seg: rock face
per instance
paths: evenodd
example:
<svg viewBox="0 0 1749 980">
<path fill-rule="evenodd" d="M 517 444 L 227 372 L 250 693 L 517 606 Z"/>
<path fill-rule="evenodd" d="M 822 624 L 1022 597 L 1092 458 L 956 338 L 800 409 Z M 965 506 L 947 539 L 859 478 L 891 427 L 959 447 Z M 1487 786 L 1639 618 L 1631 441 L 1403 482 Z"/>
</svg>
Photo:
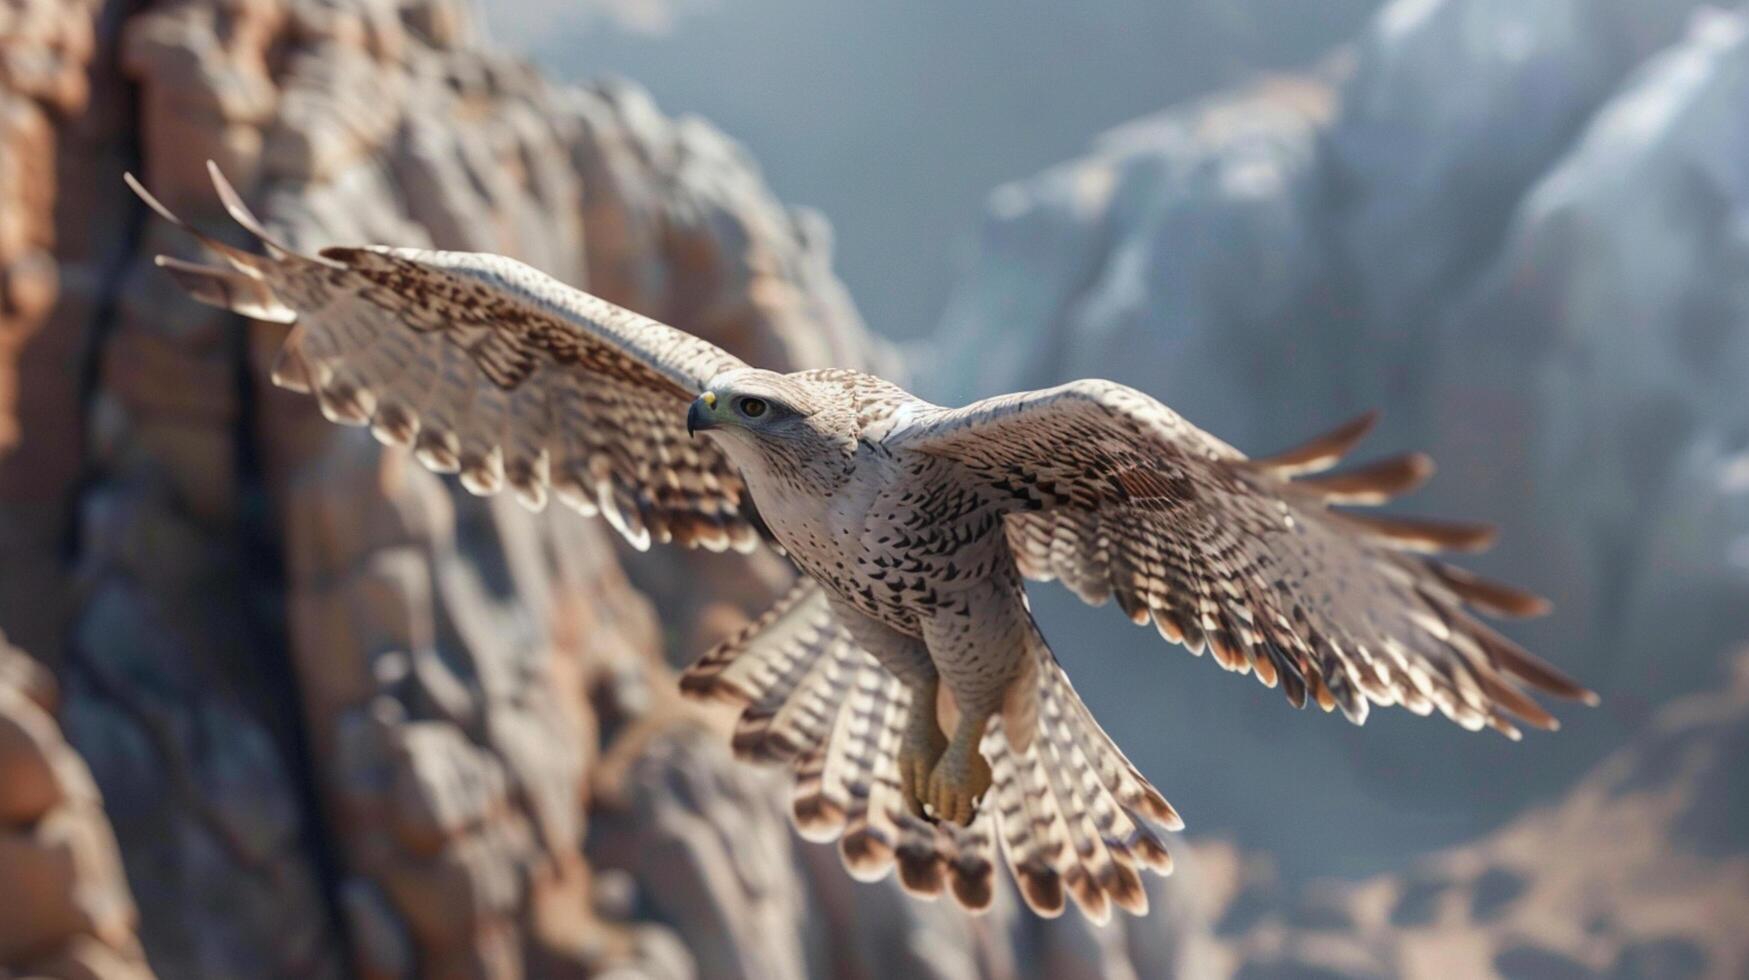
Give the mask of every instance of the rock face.
<svg viewBox="0 0 1749 980">
<path fill-rule="evenodd" d="M 1555 582 L 1573 618 L 1591 629 L 1577 639 L 1594 650 L 1595 669 L 1642 711 L 1669 695 L 1709 683 L 1722 645 L 1749 631 L 1749 410 L 1740 382 L 1749 370 L 1749 295 L 1743 287 L 1749 266 L 1749 167 L 1749 17 L 1715 12 L 1696 17 L 1684 40 L 1651 59 L 1598 110 L 1563 157 L 1527 189 L 1497 254 L 1441 325 L 1430 377 L 1431 435 L 1465 473 L 1475 473 L 1480 504 L 1506 514 L 1512 485 L 1532 488 L 1536 569 Z M 1509 441 L 1479 436 L 1498 422 L 1521 419 Z"/>
<path fill-rule="evenodd" d="M 8 121 L 0 244 L 5 293 L 0 364 L 10 454 L 0 458 L 0 616 L 61 679 L 60 737 L 43 704 L 0 687 L 0 730 L 21 732 L 18 752 L 0 751 L 0 871 L 24 861 L 28 903 L 0 902 L 0 967 L 60 975 L 215 977 L 839 976 L 1160 975 L 1189 961 L 1192 909 L 1161 892 L 1151 921 L 1096 933 L 1078 921 L 1022 921 L 1012 896 L 979 921 L 848 879 L 830 849 L 804 844 L 789 831 L 781 783 L 728 757 L 725 718 L 677 701 L 671 667 L 767 603 L 789 574 L 774 556 L 631 555 L 597 522 L 475 498 L 269 385 L 265 368 L 283 333 L 192 304 L 148 261 L 156 252 L 193 257 L 193 244 L 122 195 L 124 168 L 197 224 L 224 227 L 202 165 L 216 160 L 277 234 L 304 248 L 361 241 L 493 251 L 516 256 L 772 367 L 864 364 L 895 375 L 893 355 L 867 335 L 830 265 L 830 234 L 821 218 L 776 203 L 739 146 L 698 120 L 671 121 L 630 85 L 559 88 L 473 39 L 465 4 L 446 0 L 207 0 L 143 3 L 8 5 L 0 94 Z"/>
<path fill-rule="evenodd" d="M 148 980 L 151 976 L 135 934 L 137 913 L 123 876 L 117 845 L 89 769 L 64 739 L 53 717 L 57 700 L 56 684 L 47 671 L 0 639 L 0 881 L 5 881 L 8 899 L 0 920 L 0 972 L 10 975 L 99 978 L 103 980 Z"/>
<path fill-rule="evenodd" d="M 1443 977 L 1456 976 L 1654 978 L 1738 977 L 1749 971 L 1749 947 L 1740 928 L 1749 910 L 1749 808 L 1741 794 L 1739 769 L 1749 750 L 1749 660 L 1740 654 L 1717 690 L 1675 701 L 1659 711 L 1638 738 L 1587 775 L 1560 804 L 1531 813 L 1486 838 L 1421 862 L 1405 873 L 1356 882 L 1283 889 L 1265 867 L 1205 849 L 1205 869 L 1232 897 L 1217 926 L 1222 938 L 1218 969 L 1239 977 Z"/>
<path fill-rule="evenodd" d="M 20 348 L 43 327 L 60 293 L 55 252 L 57 242 L 52 175 L 55 167 L 54 119 L 83 113 L 88 103 L 87 69 L 94 42 L 89 4 L 75 3 L 71 12 L 50 0 L 12 0 L 0 9 L 8 55 L 0 61 L 0 186 L 4 187 L 0 210 L 6 219 L 0 226 L 0 450 L 13 449 L 20 440 L 14 413 L 20 394 L 16 360 Z"/>
<path fill-rule="evenodd" d="M 93 237 L 120 230 L 113 213 L 99 207 L 90 224 L 68 220 L 56 192 L 63 172 L 78 175 L 81 161 L 67 152 L 81 121 L 104 113 L 91 99 L 97 6 L 96 0 L 9 0 L 0 6 L 0 264 L 0 454 L 9 458 L 0 468 L 0 555 L 33 557 L 54 553 L 68 520 L 70 491 L 80 468 L 79 380 L 81 351 L 91 295 L 67 270 L 70 265 L 95 262 Z M 0 615 L 14 641 L 42 656 L 50 656 L 56 620 L 64 614 L 68 584 L 60 561 L 43 566 L 29 560 L 0 561 Z M 24 432 L 19 419 L 54 418 L 59 423 Z"/>
<path fill-rule="evenodd" d="M 1167 792 L 1216 817 L 1191 823 L 1292 854 L 1284 874 L 1355 873 L 1384 855 L 1475 834 L 1552 785 L 1564 785 L 1670 696 L 1711 683 L 1717 661 L 1749 632 L 1749 425 L 1740 380 L 1749 374 L 1744 277 L 1749 53 L 1744 14 L 1658 0 L 1397 0 L 1318 74 L 1276 81 L 1134 122 L 1103 137 L 1087 156 L 993 193 L 977 254 L 944 319 L 938 364 L 982 367 L 926 380 L 926 394 L 949 402 L 1091 374 L 1146 389 L 1244 450 L 1266 453 L 1370 406 L 1386 409 L 1376 451 L 1428 449 L 1443 471 L 1412 509 L 1503 524 L 1502 546 L 1478 567 L 1552 596 L 1557 614 L 1513 632 L 1602 691 L 1603 712 L 1568 714 L 1569 731 L 1514 750 L 1397 718 L 1375 717 L 1366 733 L 1281 715 L 1276 699 L 1234 693 L 1218 712 L 1161 673 L 1149 673 L 1161 694 L 1144 727 L 1113 732 L 1145 769 L 1177 773 Z M 1044 619 L 1088 624 L 1063 654 L 1149 645 L 1112 616 L 1092 620 L 1043 593 Z M 1252 778 L 1235 786 L 1228 763 L 1150 747 L 1191 745 L 1213 725 L 1229 733 Z M 1124 692 L 1093 675 L 1086 692 L 1095 706 Z M 1284 829 L 1275 815 L 1290 809 L 1305 818 Z M 1402 831 L 1410 806 L 1421 829 Z"/>
</svg>

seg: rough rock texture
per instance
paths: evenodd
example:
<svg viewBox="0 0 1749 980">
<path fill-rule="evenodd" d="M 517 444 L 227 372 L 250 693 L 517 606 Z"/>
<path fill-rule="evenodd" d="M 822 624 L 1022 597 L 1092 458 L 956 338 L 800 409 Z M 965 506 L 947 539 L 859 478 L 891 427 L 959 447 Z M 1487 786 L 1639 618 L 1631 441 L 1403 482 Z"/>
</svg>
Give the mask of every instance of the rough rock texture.
<svg viewBox="0 0 1749 980">
<path fill-rule="evenodd" d="M 762 607 L 789 574 L 776 558 L 630 553 L 597 522 L 475 498 L 267 383 L 266 366 L 282 334 L 193 304 L 148 262 L 155 252 L 192 256 L 193 244 L 119 194 L 122 169 L 133 169 L 173 208 L 203 226 L 225 227 L 201 164 L 216 160 L 276 233 L 303 247 L 364 240 L 510 253 L 773 367 L 861 363 L 894 374 L 893 357 L 866 334 L 833 272 L 825 222 L 775 202 L 741 149 L 704 122 L 668 119 L 635 87 L 558 88 L 474 40 L 464 4 L 447 0 L 118 0 L 107 5 L 37 7 L 6 40 L 7 66 L 60 57 L 91 96 L 57 103 L 8 75 L 4 92 L 37 120 L 16 145 L 33 178 L 5 184 L 0 222 L 24 222 L 6 269 L 47 263 L 61 290 L 8 309 L 2 366 L 21 365 L 16 449 L 0 463 L 0 614 L 62 678 L 61 722 L 101 788 L 138 910 L 140 948 L 160 975 L 182 977 L 850 976 L 1163 975 L 1192 960 L 1195 910 L 1160 890 L 1153 919 L 1096 933 L 1074 917 L 1046 924 L 1021 917 L 1012 895 L 980 921 L 847 878 L 831 849 L 803 843 L 788 829 L 782 782 L 728 758 L 725 717 L 679 702 L 670 667 Z M 141 971 L 125 888 L 92 857 L 92 885 L 69 957 L 103 952 Z M 0 724 L 42 725 L 42 709 L 0 700 Z M 0 933 L 41 926 L 4 901 Z M 32 940 L 30 968 L 85 976 L 39 959 L 53 950 Z M 96 789 L 72 795 L 95 822 Z"/>
<path fill-rule="evenodd" d="M 72 14 L 52 0 L 10 0 L 0 8 L 0 167 L 0 213 L 6 217 L 0 225 L 0 450 L 13 448 L 19 439 L 13 411 L 19 398 L 16 352 L 42 327 L 54 307 L 59 290 L 55 248 L 53 173 L 56 164 L 53 119 L 83 113 L 88 101 L 87 67 L 93 48 L 92 22 L 83 3 L 74 3 Z"/>
<path fill-rule="evenodd" d="M 1749 653 L 1736 658 L 1719 689 L 1664 705 L 1631 745 L 1611 755 L 1555 806 L 1535 811 L 1481 840 L 1423 861 L 1404 873 L 1362 881 L 1283 888 L 1264 864 L 1205 847 L 1202 858 L 1214 891 L 1232 895 L 1217 926 L 1223 948 L 1214 960 L 1223 974 L 1252 978 L 1315 976 L 1336 978 L 1485 976 L 1662 980 L 1741 977 L 1749 972 L 1749 944 L 1741 929 L 1749 914 L 1749 801 L 1741 793 L 1741 766 L 1749 754 Z"/>
<path fill-rule="evenodd" d="M 58 696 L 52 675 L 0 638 L 0 881 L 5 882 L 7 901 L 0 915 L 0 975 L 94 978 L 98 980 L 145 980 L 151 976 L 135 933 L 137 914 L 123 874 L 116 843 L 89 769 L 64 739 L 53 717 Z"/>
<path fill-rule="evenodd" d="M 1407 509 L 1501 523 L 1503 544 L 1477 567 L 1552 596 L 1557 614 L 1512 632 L 1603 692 L 1602 712 L 1565 712 L 1569 731 L 1512 748 L 1398 717 L 1375 717 L 1365 732 L 1282 714 L 1278 698 L 1229 691 L 1220 707 L 1146 663 L 1159 703 L 1144 727 L 1113 733 L 1189 807 L 1192 830 L 1227 831 L 1291 854 L 1289 874 L 1355 872 L 1383 855 L 1472 835 L 1551 786 L 1565 785 L 1667 697 L 1711 683 L 1716 661 L 1749 633 L 1749 432 L 1741 379 L 1749 375 L 1744 230 L 1749 220 L 1749 53 L 1745 14 L 1662 0 L 1396 0 L 1318 74 L 1263 83 L 1126 125 L 1102 138 L 1086 157 L 993 192 L 975 259 L 943 321 L 944 371 L 923 386 L 931 397 L 951 401 L 1092 374 L 1140 386 L 1247 451 L 1269 452 L 1370 406 L 1387 410 L 1373 450 L 1428 449 L 1443 472 Z M 1151 643 L 1108 614 L 1060 647 L 1075 672 L 1074 649 L 1142 648 Z M 1252 778 L 1236 785 L 1226 754 L 1178 752 L 1214 724 L 1231 734 Z M 1124 692 L 1095 674 L 1084 686 L 1095 706 Z M 1067 614 L 1053 592 L 1043 622 Z"/>
<path fill-rule="evenodd" d="M 68 520 L 70 492 L 80 467 L 78 409 L 79 362 L 91 292 L 78 273 L 93 264 L 91 235 L 117 231 L 115 218 L 85 223 L 72 219 L 56 191 L 63 173 L 76 173 L 81 165 L 66 152 L 66 145 L 79 139 L 80 121 L 104 113 L 90 98 L 97 0 L 8 0 L 0 5 L 0 453 L 11 457 L 0 471 L 0 555 L 0 615 L 14 641 L 40 656 L 54 659 L 57 618 L 64 613 L 66 584 L 59 560 L 39 564 L 37 559 L 54 555 Z M 24 432 L 18 418 L 55 418 L 67 421 Z"/>
</svg>

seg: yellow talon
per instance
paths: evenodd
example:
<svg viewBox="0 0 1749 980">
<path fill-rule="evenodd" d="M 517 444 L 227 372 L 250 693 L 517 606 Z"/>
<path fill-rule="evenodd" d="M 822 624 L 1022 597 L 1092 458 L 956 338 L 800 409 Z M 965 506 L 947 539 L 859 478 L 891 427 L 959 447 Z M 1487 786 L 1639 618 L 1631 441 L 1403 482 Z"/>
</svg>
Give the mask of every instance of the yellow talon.
<svg viewBox="0 0 1749 980">
<path fill-rule="evenodd" d="M 983 724 L 963 724 L 956 727 L 955 735 L 945 749 L 928 777 L 922 796 L 925 811 L 936 819 L 964 826 L 970 823 L 982 798 L 990 788 L 993 781 L 991 769 L 978 748 L 976 735 L 983 729 Z"/>
<path fill-rule="evenodd" d="M 933 712 L 919 709 L 916 705 L 929 705 L 934 703 L 936 683 L 932 682 L 915 698 L 899 749 L 898 762 L 900 787 L 908 807 L 914 815 L 925 816 L 924 806 L 929 778 L 938 763 L 947 744 L 947 738 L 940 728 Z"/>
</svg>

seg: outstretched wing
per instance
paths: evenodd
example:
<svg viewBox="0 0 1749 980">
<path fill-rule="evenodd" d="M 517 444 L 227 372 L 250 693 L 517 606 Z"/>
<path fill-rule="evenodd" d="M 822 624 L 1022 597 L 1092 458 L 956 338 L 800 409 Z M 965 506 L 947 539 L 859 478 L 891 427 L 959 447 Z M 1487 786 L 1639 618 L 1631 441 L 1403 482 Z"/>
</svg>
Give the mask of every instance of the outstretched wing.
<svg viewBox="0 0 1749 980">
<path fill-rule="evenodd" d="M 252 317 L 294 325 L 274 366 L 274 382 L 314 395 L 328 419 L 369 427 L 385 443 L 412 446 L 421 463 L 438 472 L 459 472 L 462 484 L 476 494 L 494 493 L 507 481 L 527 506 L 544 507 L 549 490 L 584 513 L 600 512 L 636 547 L 671 541 L 714 549 L 751 550 L 759 539 L 740 475 L 712 443 L 689 439 L 684 423 L 688 403 L 718 373 L 745 365 L 713 344 L 579 291 L 513 260 L 493 255 L 381 248 L 328 248 L 315 257 L 299 255 L 270 240 L 214 167 L 214 183 L 231 216 L 265 242 L 269 255 L 246 252 L 188 229 L 226 262 L 221 268 L 161 256 L 158 260 L 196 299 Z M 164 218 L 187 229 L 182 223 L 129 177 L 132 188 Z"/>
<path fill-rule="evenodd" d="M 1546 610 L 1544 601 L 1426 556 L 1439 550 L 1480 550 L 1492 541 L 1491 528 L 1331 509 L 1333 504 L 1376 505 L 1417 486 L 1432 472 L 1429 459 L 1413 454 L 1338 474 L 1323 474 L 1371 428 L 1372 416 L 1363 417 L 1312 443 L 1268 459 L 1252 460 L 1189 423 L 1149 396 L 1115 383 L 1092 380 L 915 415 L 886 445 L 957 460 L 993 494 L 1019 567 L 1030 579 L 1058 580 L 1095 606 L 1113 598 L 1138 625 L 1152 620 L 1162 635 L 1200 654 L 1206 646 L 1223 666 L 1283 687 L 1294 705 L 1313 697 L 1326 711 L 1338 706 L 1356 723 L 1365 720 L 1369 701 L 1427 714 L 1435 707 L 1468 729 L 1489 725 L 1517 738 L 1511 716 L 1550 730 L 1557 722 L 1517 685 L 1594 703 L 1595 695 L 1480 622 L 1471 611 L 1530 616 Z"/>
</svg>

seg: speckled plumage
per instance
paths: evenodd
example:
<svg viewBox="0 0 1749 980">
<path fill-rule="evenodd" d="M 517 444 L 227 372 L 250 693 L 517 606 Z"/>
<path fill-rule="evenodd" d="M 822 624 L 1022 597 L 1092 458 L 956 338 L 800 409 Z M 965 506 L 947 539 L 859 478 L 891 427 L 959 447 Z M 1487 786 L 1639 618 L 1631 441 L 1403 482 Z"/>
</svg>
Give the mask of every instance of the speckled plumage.
<svg viewBox="0 0 1749 980">
<path fill-rule="evenodd" d="M 1147 908 L 1138 872 L 1171 868 L 1159 832 L 1180 827 L 1177 814 L 1102 731 L 1057 664 L 1025 604 L 1024 579 L 1058 579 L 1090 604 L 1115 600 L 1134 621 L 1305 702 L 1363 721 L 1372 702 L 1518 735 L 1511 718 L 1552 729 L 1555 720 L 1518 686 L 1590 700 L 1589 692 L 1482 624 L 1469 609 L 1516 616 L 1540 611 L 1541 601 L 1425 556 L 1426 551 L 1486 545 L 1487 529 L 1332 509 L 1380 503 L 1419 484 L 1431 466 L 1411 455 L 1334 475 L 1325 472 L 1367 431 L 1364 418 L 1290 452 L 1252 461 L 1138 391 L 1096 380 L 944 409 L 858 371 L 761 372 L 696 337 L 613 306 L 504 257 L 380 248 L 330 249 L 308 258 L 271 243 L 261 256 L 204 238 L 226 267 L 160 260 L 196 298 L 252 316 L 293 324 L 274 380 L 314 395 L 329 419 L 363 426 L 481 494 L 509 484 L 531 508 L 559 499 L 608 518 L 630 543 L 752 549 L 764 529 L 803 572 L 796 588 L 770 612 L 702 657 L 681 679 L 685 692 L 744 705 L 732 745 L 739 756 L 795 769 L 795 822 L 808 838 L 837 841 L 852 874 L 877 878 L 896 866 L 907 889 L 987 907 L 999 849 L 1033 909 L 1056 915 L 1071 898 L 1092 918 Z M 261 228 L 214 171 L 226 207 L 258 236 Z"/>
</svg>

